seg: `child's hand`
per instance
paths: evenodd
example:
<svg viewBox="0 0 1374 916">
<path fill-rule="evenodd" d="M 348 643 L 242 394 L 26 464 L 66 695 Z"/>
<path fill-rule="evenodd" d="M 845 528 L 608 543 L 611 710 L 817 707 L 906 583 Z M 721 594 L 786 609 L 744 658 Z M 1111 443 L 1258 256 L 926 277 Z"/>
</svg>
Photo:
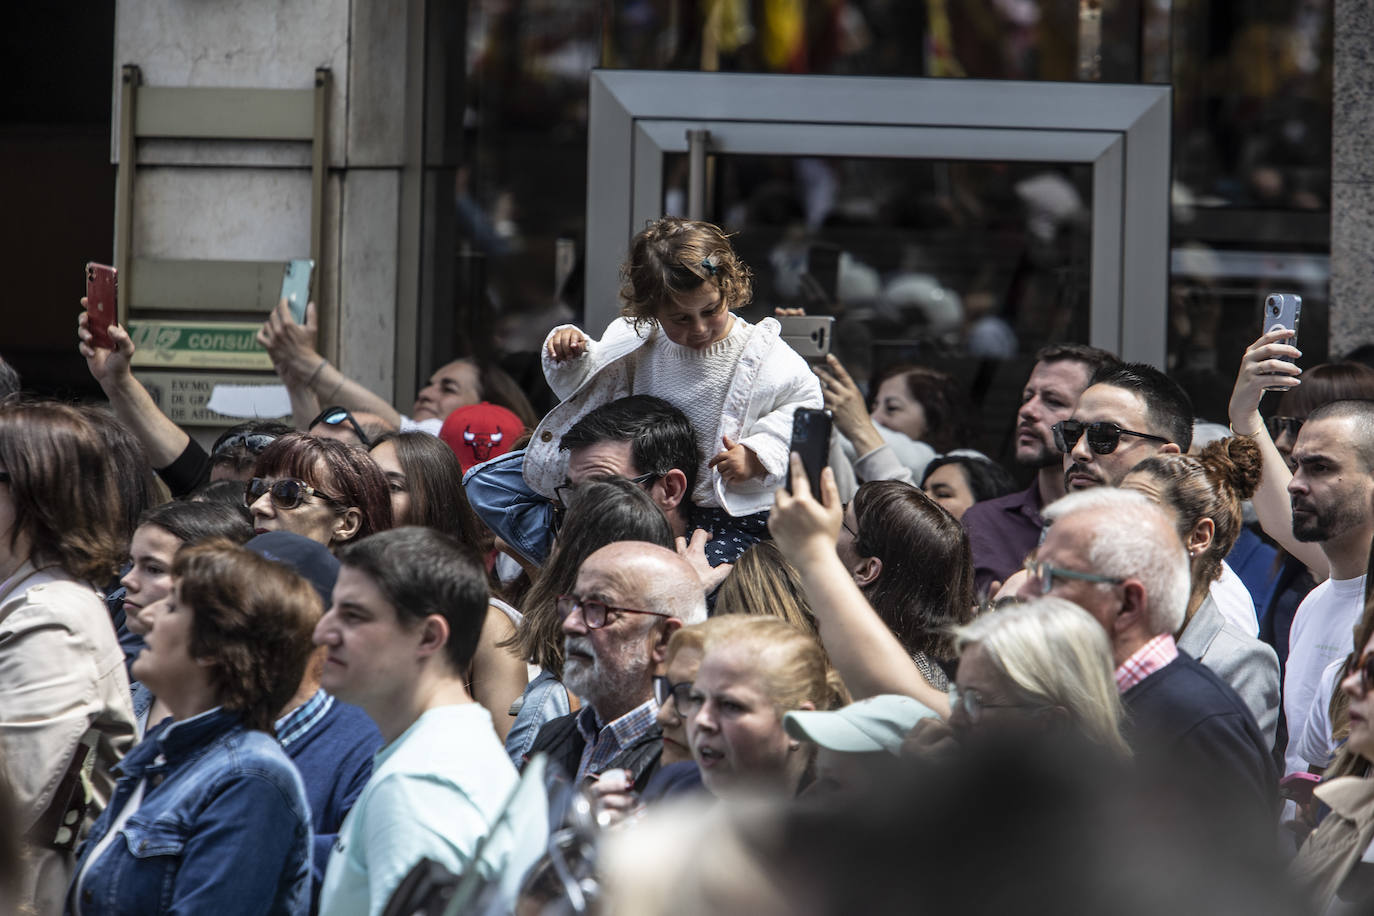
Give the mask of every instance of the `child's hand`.
<svg viewBox="0 0 1374 916">
<path fill-rule="evenodd" d="M 577 329 L 570 327 L 558 329 L 550 338 L 547 346 L 550 357 L 556 362 L 560 362 L 583 355 L 587 349 L 587 337 Z"/>
<path fill-rule="evenodd" d="M 722 438 L 724 449 L 708 461 L 709 467 L 715 468 L 727 482 L 766 477 L 767 472 L 755 454 L 748 448 L 726 437 Z"/>
</svg>

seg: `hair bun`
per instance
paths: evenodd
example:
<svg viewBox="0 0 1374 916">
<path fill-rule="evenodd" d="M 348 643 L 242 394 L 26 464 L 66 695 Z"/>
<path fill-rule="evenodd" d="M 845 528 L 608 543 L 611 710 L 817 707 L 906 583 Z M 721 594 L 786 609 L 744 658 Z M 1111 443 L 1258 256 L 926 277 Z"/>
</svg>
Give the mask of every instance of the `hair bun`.
<svg viewBox="0 0 1374 916">
<path fill-rule="evenodd" d="M 1216 441 L 1205 447 L 1198 457 L 1208 473 L 1218 481 L 1226 483 L 1240 500 L 1250 499 L 1258 487 L 1262 474 L 1262 457 L 1258 446 L 1252 438 L 1236 436 Z"/>
</svg>

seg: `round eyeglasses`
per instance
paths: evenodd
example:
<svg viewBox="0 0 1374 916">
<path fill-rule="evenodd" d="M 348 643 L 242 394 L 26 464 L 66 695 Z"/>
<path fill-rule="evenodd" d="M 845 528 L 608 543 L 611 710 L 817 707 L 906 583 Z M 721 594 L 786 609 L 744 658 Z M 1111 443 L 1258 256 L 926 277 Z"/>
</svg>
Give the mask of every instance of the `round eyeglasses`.
<svg viewBox="0 0 1374 916">
<path fill-rule="evenodd" d="M 613 606 L 594 600 L 585 600 L 571 595 L 561 595 L 556 598 L 555 606 L 560 618 L 565 619 L 577 610 L 581 611 L 585 626 L 590 630 L 600 629 L 608 623 L 608 614 L 635 614 L 668 618 L 673 615 L 667 613 Z"/>
</svg>

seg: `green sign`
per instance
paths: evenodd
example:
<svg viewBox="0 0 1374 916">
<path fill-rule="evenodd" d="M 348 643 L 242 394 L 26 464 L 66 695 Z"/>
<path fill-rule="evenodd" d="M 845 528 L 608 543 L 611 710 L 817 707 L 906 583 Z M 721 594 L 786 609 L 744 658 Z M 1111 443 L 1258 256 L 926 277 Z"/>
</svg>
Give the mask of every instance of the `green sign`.
<svg viewBox="0 0 1374 916">
<path fill-rule="evenodd" d="M 159 368 L 216 368 L 271 371 L 273 367 L 267 352 L 256 342 L 256 334 L 261 325 L 253 322 L 197 322 L 133 320 L 126 325 L 136 347 L 132 363 L 136 367 Z"/>
</svg>

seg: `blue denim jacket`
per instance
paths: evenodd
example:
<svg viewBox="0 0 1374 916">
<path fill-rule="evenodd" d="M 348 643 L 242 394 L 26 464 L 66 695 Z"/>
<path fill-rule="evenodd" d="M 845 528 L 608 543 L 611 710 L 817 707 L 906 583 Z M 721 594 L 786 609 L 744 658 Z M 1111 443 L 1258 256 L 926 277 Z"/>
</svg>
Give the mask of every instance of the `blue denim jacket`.
<svg viewBox="0 0 1374 916">
<path fill-rule="evenodd" d="M 78 893 L 81 916 L 176 914 L 307 914 L 310 892 L 310 817 L 304 789 L 295 767 L 271 735 L 245 729 L 236 713 L 218 709 L 185 721 L 156 729 L 127 755 L 115 771 L 121 775 L 112 801 L 96 823 L 82 851 L 66 909 L 74 913 Z M 147 780 L 141 805 L 82 879 L 81 875 L 87 859 L 143 777 Z"/>
</svg>

